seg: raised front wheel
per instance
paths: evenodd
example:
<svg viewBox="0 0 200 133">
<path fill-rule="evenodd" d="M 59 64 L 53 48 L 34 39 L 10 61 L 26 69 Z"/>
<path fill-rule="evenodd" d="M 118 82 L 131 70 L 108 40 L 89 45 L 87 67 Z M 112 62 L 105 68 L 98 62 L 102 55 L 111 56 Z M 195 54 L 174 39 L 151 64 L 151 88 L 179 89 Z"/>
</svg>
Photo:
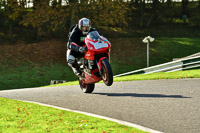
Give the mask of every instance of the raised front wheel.
<svg viewBox="0 0 200 133">
<path fill-rule="evenodd" d="M 79 83 L 80 87 L 84 93 L 92 93 L 95 87 L 95 84 L 86 84 L 82 82 L 83 81 L 79 79 Z"/>
<path fill-rule="evenodd" d="M 108 59 L 103 59 L 102 62 L 102 78 L 104 82 L 107 86 L 111 86 L 113 82 L 113 75 L 111 67 L 109 62 Z"/>
</svg>

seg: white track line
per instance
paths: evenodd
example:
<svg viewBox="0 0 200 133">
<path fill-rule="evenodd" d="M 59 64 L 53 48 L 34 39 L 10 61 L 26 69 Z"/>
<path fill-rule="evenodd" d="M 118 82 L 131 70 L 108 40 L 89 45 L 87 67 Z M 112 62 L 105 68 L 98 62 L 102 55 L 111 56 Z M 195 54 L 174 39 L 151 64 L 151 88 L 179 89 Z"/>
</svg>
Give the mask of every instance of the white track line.
<svg viewBox="0 0 200 133">
<path fill-rule="evenodd" d="M 37 102 L 31 101 L 21 100 L 17 100 L 20 101 L 25 102 L 32 103 L 48 107 L 50 107 L 61 110 L 73 112 L 84 114 L 90 116 L 99 118 L 107 120 L 118 123 L 124 125 L 131 127 L 136 128 L 140 130 L 152 133 L 164 133 L 159 131 L 158 131 L 142 126 L 128 122 L 115 119 L 99 115 L 85 112 L 74 110 L 69 109 L 60 107 L 47 104 Z"/>
</svg>

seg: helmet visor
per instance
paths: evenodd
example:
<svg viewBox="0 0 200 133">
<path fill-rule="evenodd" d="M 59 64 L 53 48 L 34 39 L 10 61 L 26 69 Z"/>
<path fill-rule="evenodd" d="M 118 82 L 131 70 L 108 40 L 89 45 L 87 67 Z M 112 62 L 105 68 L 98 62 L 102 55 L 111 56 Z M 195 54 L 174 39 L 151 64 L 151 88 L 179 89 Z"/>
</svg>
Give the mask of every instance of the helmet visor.
<svg viewBox="0 0 200 133">
<path fill-rule="evenodd" d="M 82 26 L 81 30 L 84 32 L 89 32 L 90 30 L 90 26 Z"/>
</svg>

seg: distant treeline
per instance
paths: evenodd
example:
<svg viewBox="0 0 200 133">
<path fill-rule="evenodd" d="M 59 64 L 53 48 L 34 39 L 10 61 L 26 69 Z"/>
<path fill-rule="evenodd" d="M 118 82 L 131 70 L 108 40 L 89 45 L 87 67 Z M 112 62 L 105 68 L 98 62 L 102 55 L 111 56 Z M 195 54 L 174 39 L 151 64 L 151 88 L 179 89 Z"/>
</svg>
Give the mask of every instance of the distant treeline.
<svg viewBox="0 0 200 133">
<path fill-rule="evenodd" d="M 30 41 L 34 40 L 38 40 L 42 37 L 47 37 L 54 36 L 61 37 L 66 36 L 68 30 L 71 25 L 77 23 L 79 18 L 86 17 L 92 20 L 92 24 L 96 27 L 100 29 L 113 28 L 123 28 L 131 25 L 132 27 L 141 28 L 147 28 L 151 26 L 155 26 L 161 24 L 167 24 L 180 23 L 185 24 L 189 26 L 200 26 L 200 1 L 183 0 L 178 2 L 173 0 L 126 0 L 128 1 L 120 0 L 0 0 L 0 38 L 1 40 L 5 39 L 18 38 L 24 39 Z"/>
</svg>

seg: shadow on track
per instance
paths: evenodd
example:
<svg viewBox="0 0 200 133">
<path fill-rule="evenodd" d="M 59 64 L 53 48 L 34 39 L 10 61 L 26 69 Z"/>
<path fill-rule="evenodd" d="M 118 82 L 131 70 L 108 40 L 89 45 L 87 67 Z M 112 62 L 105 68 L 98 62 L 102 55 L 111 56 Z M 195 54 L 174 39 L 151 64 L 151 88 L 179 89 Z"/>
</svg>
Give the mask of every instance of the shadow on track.
<svg viewBox="0 0 200 133">
<path fill-rule="evenodd" d="M 123 97 L 127 96 L 132 97 L 136 97 L 151 98 L 190 98 L 192 97 L 187 97 L 180 95 L 170 95 L 156 94 L 144 94 L 130 93 L 93 93 L 91 94 L 96 94 L 110 96 L 114 96 L 112 97 L 117 96 L 123 96 L 121 97 L 125 96 Z"/>
</svg>

